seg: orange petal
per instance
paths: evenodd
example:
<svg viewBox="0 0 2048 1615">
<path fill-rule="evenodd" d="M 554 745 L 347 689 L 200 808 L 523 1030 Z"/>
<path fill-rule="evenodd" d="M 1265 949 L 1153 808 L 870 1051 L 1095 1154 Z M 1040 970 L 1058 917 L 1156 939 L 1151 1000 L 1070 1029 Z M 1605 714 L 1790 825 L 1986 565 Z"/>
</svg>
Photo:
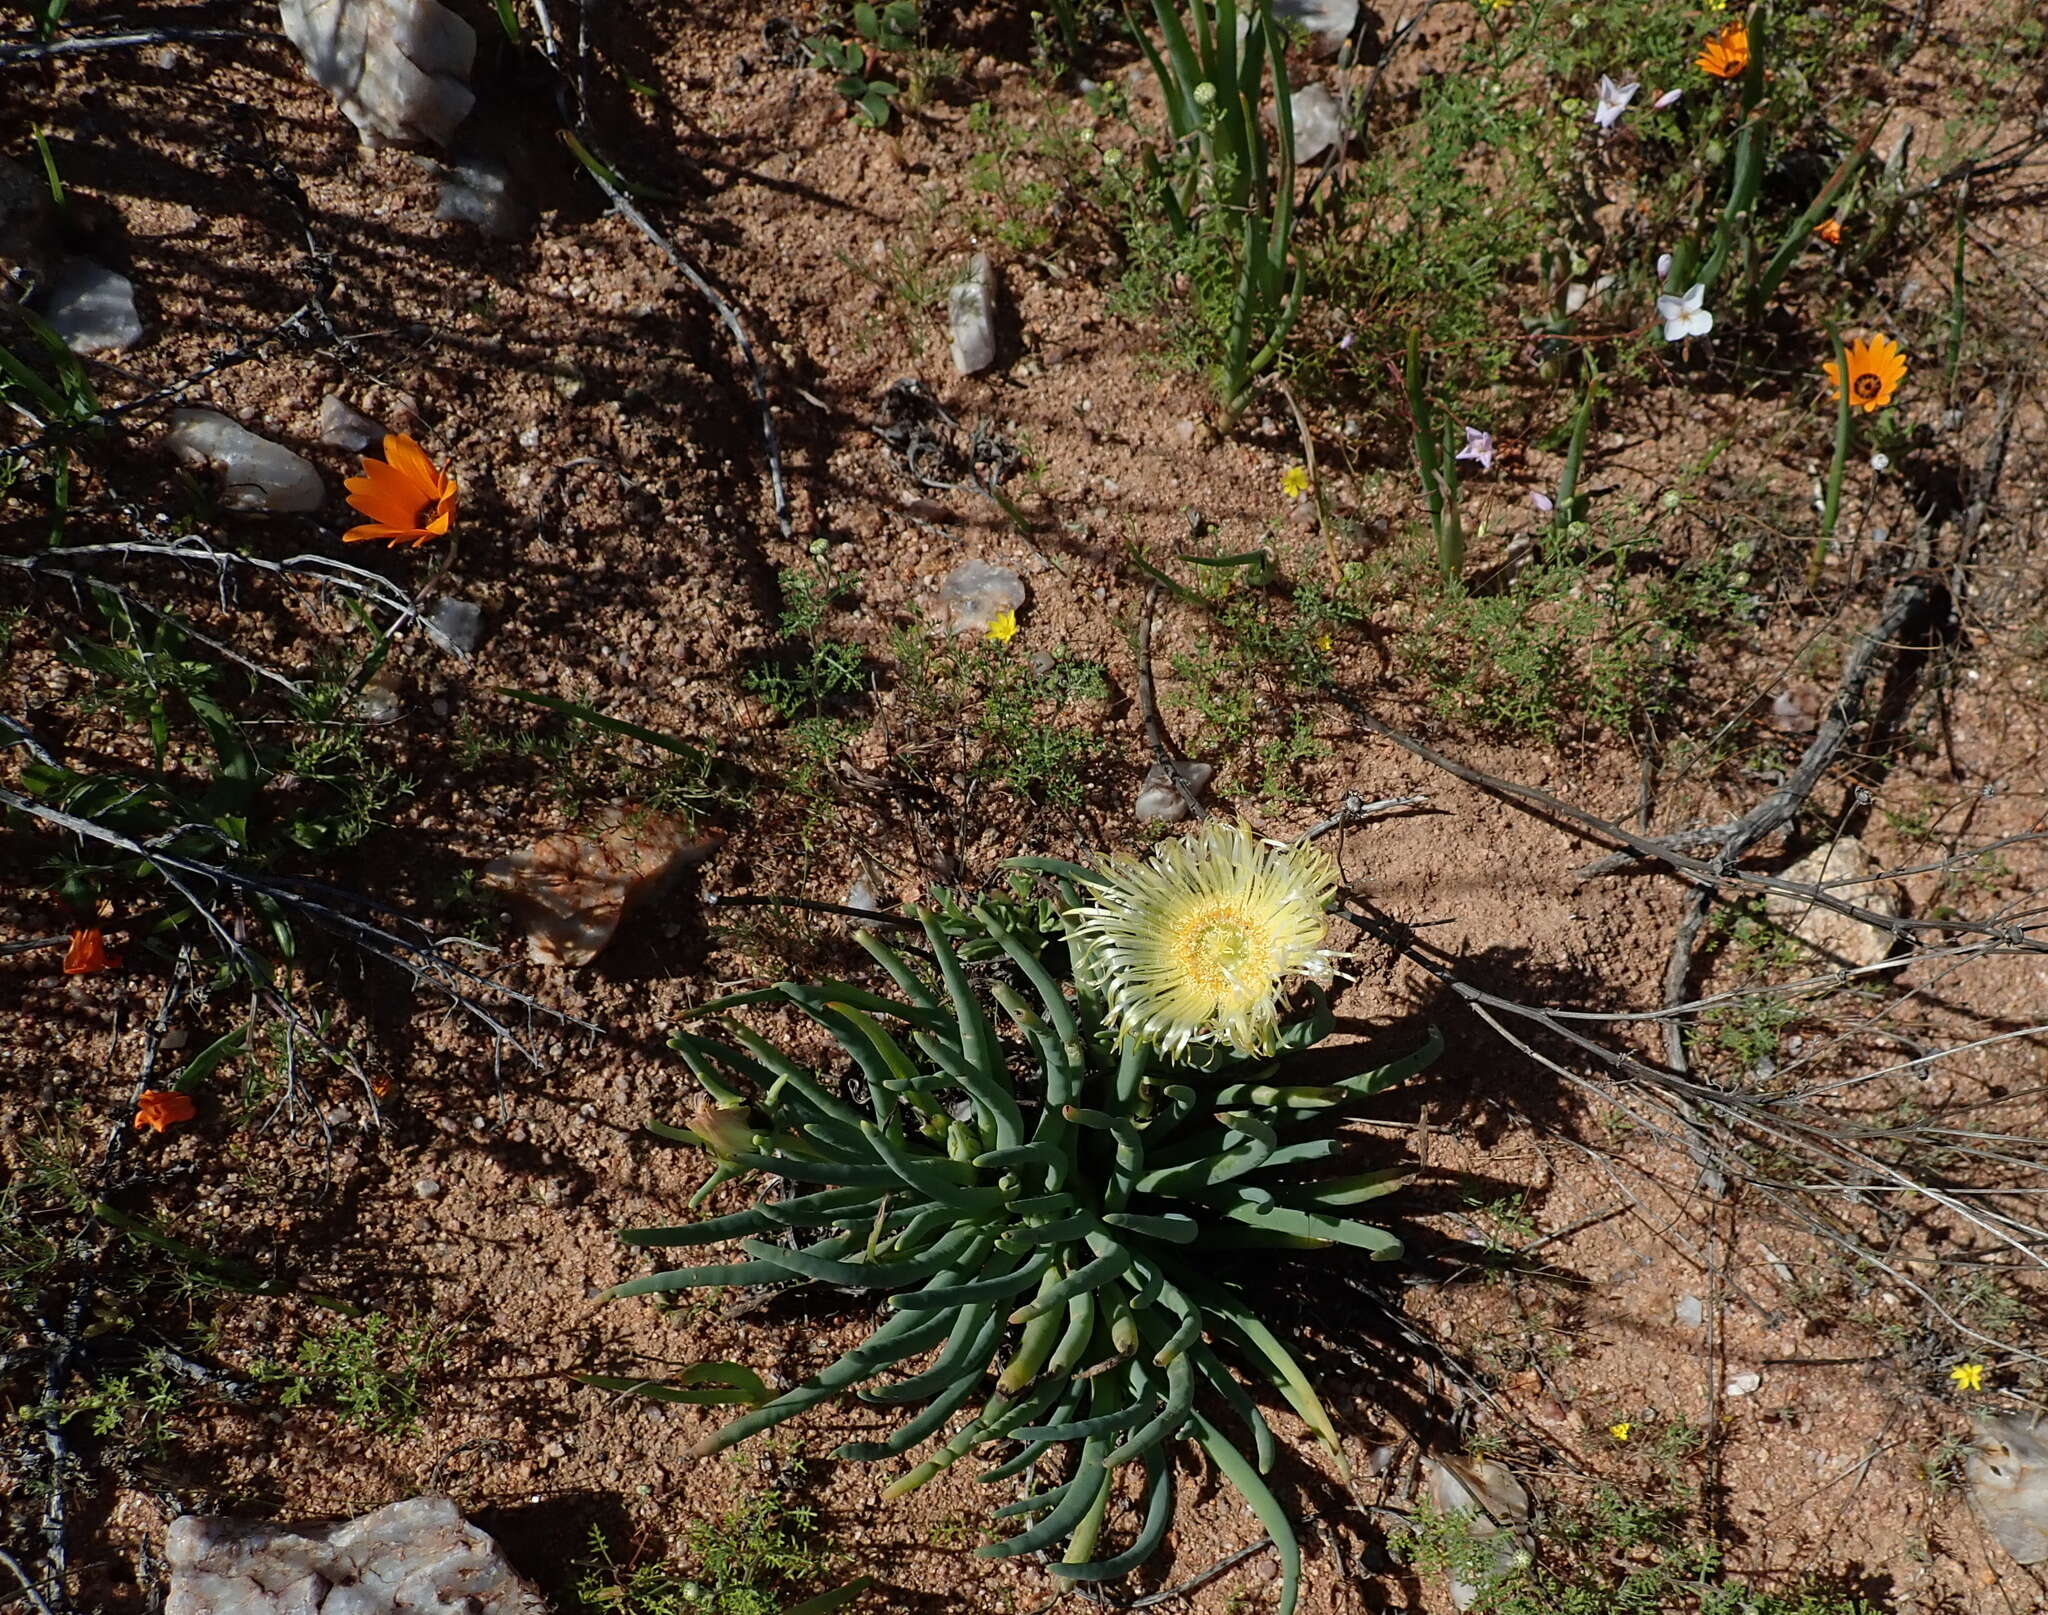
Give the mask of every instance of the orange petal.
<svg viewBox="0 0 2048 1615">
<path fill-rule="evenodd" d="M 375 521 L 397 526 L 410 526 L 423 500 L 399 475 L 380 462 L 366 462 L 365 476 L 346 479 L 347 503 Z"/>
<path fill-rule="evenodd" d="M 411 530 L 398 528 L 387 524 L 364 524 L 346 531 L 342 536 L 344 542 L 368 542 L 383 539 L 399 542 L 411 537 Z"/>
<path fill-rule="evenodd" d="M 441 482 L 440 474 L 418 444 L 408 436 L 393 434 L 384 439 L 385 458 L 399 474 L 420 491 L 419 502 L 423 503 L 438 492 Z"/>
</svg>

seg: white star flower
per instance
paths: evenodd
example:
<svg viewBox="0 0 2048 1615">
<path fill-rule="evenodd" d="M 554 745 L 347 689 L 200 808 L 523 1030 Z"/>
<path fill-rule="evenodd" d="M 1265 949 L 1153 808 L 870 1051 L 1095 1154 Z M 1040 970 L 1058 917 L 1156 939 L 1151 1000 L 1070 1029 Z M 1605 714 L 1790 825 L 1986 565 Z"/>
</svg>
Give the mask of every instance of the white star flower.
<svg viewBox="0 0 2048 1615">
<path fill-rule="evenodd" d="M 1596 127 L 1605 130 L 1610 129 L 1621 117 L 1640 88 L 1639 83 L 1618 84 L 1604 73 L 1600 79 L 1598 89 L 1598 104 L 1593 116 Z"/>
<path fill-rule="evenodd" d="M 1713 329 L 1713 315 L 1703 307 L 1706 290 L 1704 283 L 1695 283 L 1681 298 L 1663 294 L 1657 298 L 1657 315 L 1663 322 L 1663 334 L 1666 342 L 1677 342 L 1696 335 L 1704 335 Z"/>
</svg>

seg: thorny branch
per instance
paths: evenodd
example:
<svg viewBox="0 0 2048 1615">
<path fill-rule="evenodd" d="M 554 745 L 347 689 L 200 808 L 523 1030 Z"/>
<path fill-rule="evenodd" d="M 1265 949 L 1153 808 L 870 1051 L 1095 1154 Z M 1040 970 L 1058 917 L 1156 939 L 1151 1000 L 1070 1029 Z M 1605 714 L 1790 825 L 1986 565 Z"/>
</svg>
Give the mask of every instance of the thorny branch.
<svg viewBox="0 0 2048 1615">
<path fill-rule="evenodd" d="M 1819 784 L 1861 713 L 1865 694 L 1881 654 L 1899 647 L 1909 627 L 1927 618 L 1936 609 L 1936 592 L 1925 578 L 1911 578 L 1896 586 L 1880 619 L 1858 641 L 1827 712 L 1801 759 L 1781 784 L 1729 828 L 1709 866 L 1718 876 L 1732 872 L 1738 860 L 1752 847 L 1791 823 Z M 1663 982 L 1667 1007 L 1685 999 L 1697 939 L 1715 899 L 1717 887 L 1700 884 L 1691 889 L 1671 947 Z M 1688 1068 L 1682 1026 L 1673 1019 L 1664 1026 L 1666 1061 L 1676 1071 Z"/>
<path fill-rule="evenodd" d="M 550 1006 L 444 956 L 443 941 L 420 929 L 418 940 L 363 918 L 313 894 L 320 894 L 387 917 L 403 918 L 382 903 L 310 882 L 262 878 L 250 872 L 197 860 L 133 838 L 1 788 L 0 805 L 143 859 L 190 906 L 248 978 L 261 984 L 268 974 L 221 917 L 187 883 L 198 882 L 262 897 L 290 908 L 369 953 L 408 972 L 415 984 L 430 984 L 539 1070 L 543 1063 L 539 1055 L 473 995 L 478 989 L 512 1002 L 527 1011 L 595 1033 L 603 1029 L 595 1023 Z M 311 1032 L 274 988 L 268 991 L 273 1007 L 287 1014 L 303 1031 Z"/>
</svg>

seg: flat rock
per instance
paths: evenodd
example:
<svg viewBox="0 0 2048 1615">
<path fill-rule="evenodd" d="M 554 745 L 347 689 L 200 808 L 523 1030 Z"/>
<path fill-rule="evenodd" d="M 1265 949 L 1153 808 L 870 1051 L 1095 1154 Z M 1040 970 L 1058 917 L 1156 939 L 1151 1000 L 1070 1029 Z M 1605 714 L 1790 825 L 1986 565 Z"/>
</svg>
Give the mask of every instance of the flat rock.
<svg viewBox="0 0 2048 1615">
<path fill-rule="evenodd" d="M 625 913 L 659 898 L 683 871 L 710 858 L 727 837 L 721 828 L 697 832 L 677 818 L 655 813 L 635 812 L 620 804 L 605 811 L 592 834 L 557 834 L 485 866 L 484 883 L 509 894 L 523 921 L 530 958 L 544 965 L 568 968 L 589 963 L 612 940 Z"/>
<path fill-rule="evenodd" d="M 463 1519 L 454 1503 L 445 1497 L 415 1497 L 348 1521 L 294 1529 L 267 1522 L 189 1515 L 171 1522 L 164 1545 L 170 1578 L 164 1615 L 548 1615 L 538 1592 L 510 1566 L 491 1537 Z"/>
<path fill-rule="evenodd" d="M 283 31 L 301 53 L 311 77 L 330 93 L 368 145 L 446 144 L 475 103 L 466 81 L 474 60 L 477 36 L 469 24 L 436 0 L 280 0 Z"/>
<path fill-rule="evenodd" d="M 1001 613 L 1020 611 L 1026 600 L 1025 584 L 1016 572 L 976 557 L 956 565 L 941 582 L 938 591 L 939 614 L 944 628 L 951 633 L 986 632 Z"/>
<path fill-rule="evenodd" d="M 972 375 L 994 364 L 997 352 L 995 321 L 996 315 L 997 281 L 993 265 L 985 253 L 975 254 L 964 277 L 949 290 L 948 305 L 952 363 L 960 375 Z"/>
<path fill-rule="evenodd" d="M 1771 892 L 1766 899 L 1766 912 L 1771 921 L 1828 955 L 1859 967 L 1876 964 L 1891 954 L 1893 935 L 1792 893 Z M 1893 884 L 1877 879 L 1881 871 L 1857 837 L 1844 837 L 1815 849 L 1782 872 L 1782 879 L 1807 884 L 1826 884 L 1834 897 L 1892 918 L 1902 910 Z"/>
<path fill-rule="evenodd" d="M 356 409 L 338 395 L 328 394 L 322 397 L 319 415 L 319 439 L 323 444 L 357 453 L 365 451 L 374 443 L 380 442 L 387 433 L 381 424 Z"/>
<path fill-rule="evenodd" d="M 133 286 L 129 279 L 87 259 L 71 258 L 61 263 L 44 301 L 43 318 L 73 352 L 83 354 L 124 350 L 142 338 L 144 327 L 137 311 Z"/>
<path fill-rule="evenodd" d="M 255 512 L 310 512 L 322 506 L 326 490 L 317 468 L 294 451 L 249 431 L 219 412 L 199 409 L 174 409 L 171 428 L 164 440 L 165 447 L 182 463 L 211 470 L 221 481 L 221 505 L 228 510 Z"/>
</svg>

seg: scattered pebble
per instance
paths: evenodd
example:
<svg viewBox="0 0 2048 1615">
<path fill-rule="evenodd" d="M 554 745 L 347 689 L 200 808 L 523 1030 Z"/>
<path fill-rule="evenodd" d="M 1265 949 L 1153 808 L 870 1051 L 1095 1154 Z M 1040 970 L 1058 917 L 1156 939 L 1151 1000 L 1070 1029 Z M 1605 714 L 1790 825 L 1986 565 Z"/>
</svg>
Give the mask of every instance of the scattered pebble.
<svg viewBox="0 0 2048 1615">
<path fill-rule="evenodd" d="M 1674 1309 L 1674 1316 L 1677 1323 L 1684 1328 L 1695 1329 L 1702 1327 L 1704 1320 L 1704 1310 L 1701 1298 L 1694 1295 L 1684 1295 L 1678 1299 Z"/>
<path fill-rule="evenodd" d="M 477 649 L 482 637 L 483 614 L 480 605 L 455 597 L 443 596 L 437 600 L 429 616 L 427 627 L 435 642 L 444 649 L 460 657 L 467 657 Z"/>
<path fill-rule="evenodd" d="M 412 1191 L 415 1197 L 424 1200 L 430 1200 L 439 1197 L 444 1191 L 444 1184 L 434 1177 L 423 1177 L 415 1182 Z"/>
<path fill-rule="evenodd" d="M 1339 145 L 1345 139 L 1341 112 L 1335 97 L 1325 85 L 1318 83 L 1305 86 L 1291 94 L 1290 103 L 1294 133 L 1296 161 L 1306 162 Z"/>
<path fill-rule="evenodd" d="M 1743 1397 L 1753 1394 L 1762 1386 L 1762 1375 L 1754 1370 L 1728 1376 L 1724 1386 L 1724 1391 L 1727 1396 L 1733 1398 Z"/>
<path fill-rule="evenodd" d="M 1148 770 L 1135 803 L 1135 815 L 1142 821 L 1169 823 L 1179 822 L 1189 817 L 1190 810 L 1184 794 L 1174 783 L 1175 773 L 1185 783 L 1188 792 L 1199 798 L 1215 775 L 1214 766 L 1202 762 L 1180 761 L 1171 766 L 1157 762 Z"/>
<path fill-rule="evenodd" d="M 70 258 L 60 264 L 44 303 L 43 317 L 54 333 L 75 353 L 85 354 L 125 350 L 141 339 L 144 327 L 137 311 L 132 283 L 124 276 L 83 258 Z"/>
<path fill-rule="evenodd" d="M 527 233 L 528 209 L 512 191 L 512 175 L 499 159 L 477 153 L 462 153 L 435 167 L 440 182 L 435 218 L 470 224 L 487 236 L 500 240 L 518 240 Z"/>
<path fill-rule="evenodd" d="M 387 435 L 385 428 L 373 419 L 357 410 L 336 394 L 327 394 L 322 398 L 319 415 L 319 441 L 325 445 L 360 454 Z"/>
<path fill-rule="evenodd" d="M 976 557 L 958 564 L 940 584 L 938 592 L 941 623 L 950 633 L 985 632 L 1002 612 L 1017 612 L 1026 602 L 1026 588 L 1019 574 Z"/>
<path fill-rule="evenodd" d="M 997 353 L 995 329 L 997 282 L 993 266 L 986 253 L 977 253 L 970 263 L 966 276 L 949 291 L 948 304 L 952 362 L 959 375 L 973 375 L 993 365 Z"/>
<path fill-rule="evenodd" d="M 321 507 L 327 490 L 316 467 L 295 452 L 246 430 L 230 418 L 215 411 L 199 409 L 172 410 L 172 425 L 164 440 L 165 447 L 184 464 L 209 468 L 221 481 L 221 505 L 228 510 L 251 512 L 310 512 Z"/>
</svg>

